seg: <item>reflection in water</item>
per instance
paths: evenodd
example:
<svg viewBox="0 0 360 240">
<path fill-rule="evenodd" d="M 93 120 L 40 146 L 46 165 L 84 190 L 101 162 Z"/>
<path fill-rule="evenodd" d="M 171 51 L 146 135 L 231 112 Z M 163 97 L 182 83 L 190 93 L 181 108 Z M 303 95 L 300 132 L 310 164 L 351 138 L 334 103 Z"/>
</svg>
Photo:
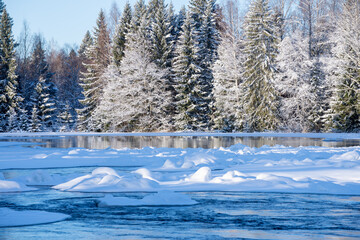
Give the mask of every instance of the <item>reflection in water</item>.
<svg viewBox="0 0 360 240">
<path fill-rule="evenodd" d="M 206 149 L 224 147 L 229 147 L 235 144 L 243 144 L 252 147 L 260 147 L 266 145 L 272 146 L 277 145 L 292 146 L 290 147 L 308 146 L 341 147 L 360 146 L 360 140 L 351 140 L 347 139 L 340 141 L 331 141 L 313 138 L 295 137 L 233 137 L 197 136 L 93 136 L 89 135 L 87 136 L 46 137 L 17 137 L 19 138 L 9 137 L 0 139 L 0 141 L 17 141 L 28 142 L 43 143 L 45 147 L 60 148 L 78 148 L 99 149 L 112 148 L 116 149 L 129 148 L 159 147 L 174 148 L 202 148 Z"/>
</svg>

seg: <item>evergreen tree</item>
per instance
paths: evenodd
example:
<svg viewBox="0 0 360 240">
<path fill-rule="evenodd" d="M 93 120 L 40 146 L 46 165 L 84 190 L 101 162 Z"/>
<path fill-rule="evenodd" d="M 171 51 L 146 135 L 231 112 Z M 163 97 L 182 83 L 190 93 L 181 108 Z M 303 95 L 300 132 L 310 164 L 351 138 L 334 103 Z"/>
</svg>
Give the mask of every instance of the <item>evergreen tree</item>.
<svg viewBox="0 0 360 240">
<path fill-rule="evenodd" d="M 169 93 L 165 89 L 165 77 L 167 72 L 158 66 L 152 61 L 150 52 L 147 50 L 150 44 L 148 40 L 144 35 L 144 30 L 147 23 L 146 19 L 144 18 L 137 31 L 131 33 L 133 37 L 127 43 L 125 50 L 125 54 L 121 64 L 119 70 L 114 66 L 110 66 L 103 76 L 109 82 L 104 90 L 104 97 L 96 111 L 98 118 L 102 120 L 102 124 L 103 128 L 109 131 L 156 131 L 168 129 L 169 118 L 165 110 L 170 100 Z"/>
<path fill-rule="evenodd" d="M 18 116 L 19 110 L 21 106 L 23 99 L 20 95 L 18 89 L 18 85 L 17 76 L 15 72 L 16 68 L 16 59 L 14 46 L 15 42 L 12 33 L 12 20 L 8 14 L 5 8 L 3 8 L 1 16 L 0 29 L 0 131 L 5 131 L 10 130 L 12 123 L 9 124 L 10 119 L 12 122 L 17 121 L 16 116 Z"/>
<path fill-rule="evenodd" d="M 4 0 L 0 0 L 0 16 L 1 18 L 1 14 L 2 14 L 5 7 L 5 5 L 3 1 Z"/>
<path fill-rule="evenodd" d="M 39 130 L 36 126 L 36 131 L 40 130 L 43 131 L 57 131 L 57 117 L 58 115 L 56 99 L 56 92 L 57 90 L 54 83 L 51 80 L 52 73 L 45 73 L 47 74 L 41 75 L 35 88 L 32 97 L 32 101 L 34 105 L 36 112 L 34 116 L 36 115 L 39 120 L 35 121 L 37 126 L 40 125 Z"/>
<path fill-rule="evenodd" d="M 212 68 L 214 77 L 214 86 L 213 91 L 215 111 L 213 115 L 214 129 L 229 132 L 236 130 L 241 130 L 242 126 L 242 113 L 241 98 L 242 94 L 240 90 L 241 78 L 240 74 L 243 70 L 242 63 L 245 60 L 241 51 L 241 46 L 240 42 L 231 37 L 224 37 L 219 47 L 219 52 L 218 50 L 219 57 Z"/>
<path fill-rule="evenodd" d="M 60 126 L 59 130 L 63 132 L 68 132 L 74 130 L 74 126 L 75 122 L 74 118 L 71 112 L 71 108 L 69 104 L 66 104 L 62 109 L 59 117 L 60 125 Z"/>
<path fill-rule="evenodd" d="M 193 90 L 195 87 L 197 78 L 199 77 L 199 73 L 201 70 L 196 61 L 196 46 L 193 37 L 191 33 L 191 19 L 189 14 L 188 14 L 182 27 L 182 32 L 180 36 L 176 51 L 176 56 L 174 60 L 173 69 L 175 73 L 176 79 L 175 88 L 177 93 L 176 97 L 177 113 L 175 117 L 175 123 L 176 129 L 181 130 L 196 130 L 197 123 L 193 113 L 196 109 L 195 101 L 196 99 L 194 95 Z"/>
<path fill-rule="evenodd" d="M 244 102 L 244 109 L 246 116 L 246 124 L 245 128 L 250 131 L 256 131 L 275 130 L 279 124 L 278 101 L 277 93 L 274 86 L 275 59 L 277 52 L 278 39 L 276 35 L 273 31 L 274 25 L 267 0 L 254 0 L 251 5 L 246 17 L 244 26 L 245 42 L 245 47 L 244 51 L 246 56 L 243 88 L 245 89 Z"/>
<path fill-rule="evenodd" d="M 211 67 L 217 57 L 218 35 L 215 25 L 215 5 L 213 0 L 192 0 L 190 3 L 188 14 L 183 27 L 183 32 L 178 45 L 178 55 L 175 59 L 174 66 L 178 81 L 177 83 L 178 99 L 178 116 L 175 118 L 180 121 L 178 125 L 181 129 L 198 130 L 209 130 L 211 126 L 212 100 L 213 77 Z M 189 70 L 185 70 L 186 66 L 188 66 Z"/>
<path fill-rule="evenodd" d="M 118 24 L 115 36 L 113 42 L 113 60 L 116 66 L 120 66 L 121 61 L 124 56 L 124 52 L 126 41 L 126 36 L 128 33 L 130 29 L 132 16 L 131 6 L 130 6 L 129 2 L 127 2 L 124 8 L 123 13 L 120 19 L 120 23 Z"/>
<path fill-rule="evenodd" d="M 88 48 L 92 45 L 93 45 L 93 39 L 91 35 L 90 31 L 87 31 L 85 35 L 79 48 L 78 52 L 81 57 L 85 57 L 85 53 Z"/>
<path fill-rule="evenodd" d="M 337 75 L 335 103 L 333 103 L 332 108 L 334 114 L 333 118 L 334 122 L 334 128 L 339 131 L 351 132 L 352 131 L 360 131 L 360 29 L 360 2 L 356 0 L 347 0 L 344 4 L 342 16 L 337 26 L 337 30 L 335 33 L 337 40 L 337 45 L 334 50 L 340 70 Z"/>
<path fill-rule="evenodd" d="M 167 7 L 165 4 L 164 0 L 152 0 L 149 4 L 149 16 L 151 17 L 150 22 L 150 37 L 151 45 L 150 49 L 152 57 L 156 64 L 160 67 L 165 68 L 170 67 L 171 63 L 171 59 L 170 56 L 172 48 L 170 30 L 171 30 L 170 19 L 168 18 Z"/>
<path fill-rule="evenodd" d="M 110 40 L 109 33 L 105 19 L 105 13 L 101 10 L 99 14 L 94 32 L 93 44 L 86 48 L 85 55 L 86 57 L 83 63 L 85 71 L 81 73 L 82 77 L 80 78 L 81 84 L 80 84 L 83 89 L 83 94 L 84 98 L 80 100 L 83 108 L 77 110 L 78 116 L 78 130 L 83 131 L 101 131 L 100 127 L 93 116 L 93 112 L 99 103 L 103 93 L 104 82 L 101 76 L 110 63 Z"/>
<path fill-rule="evenodd" d="M 138 0 L 135 5 L 134 8 L 134 13 L 131 20 L 131 27 L 130 29 L 133 33 L 137 31 L 139 27 L 142 23 L 143 22 L 143 18 L 147 17 L 147 8 L 145 4 L 144 0 Z"/>
<path fill-rule="evenodd" d="M 309 58 L 309 55 L 307 45 L 308 42 L 306 38 L 302 36 L 300 31 L 295 31 L 292 36 L 288 36 L 283 39 L 279 45 L 279 53 L 276 59 L 277 63 L 277 72 L 275 76 L 275 85 L 280 95 L 281 101 L 280 111 L 282 122 L 281 127 L 282 129 L 296 132 L 308 132 L 314 129 L 313 121 L 311 121 L 311 114 L 316 111 L 317 103 L 316 105 L 317 97 L 316 92 L 312 84 L 311 77 L 312 62 Z"/>
<path fill-rule="evenodd" d="M 41 130 L 41 125 L 40 120 L 38 114 L 38 110 L 36 106 L 37 105 L 34 105 L 31 111 L 31 118 L 29 119 L 29 123 L 27 131 L 32 132 L 40 132 Z"/>
</svg>

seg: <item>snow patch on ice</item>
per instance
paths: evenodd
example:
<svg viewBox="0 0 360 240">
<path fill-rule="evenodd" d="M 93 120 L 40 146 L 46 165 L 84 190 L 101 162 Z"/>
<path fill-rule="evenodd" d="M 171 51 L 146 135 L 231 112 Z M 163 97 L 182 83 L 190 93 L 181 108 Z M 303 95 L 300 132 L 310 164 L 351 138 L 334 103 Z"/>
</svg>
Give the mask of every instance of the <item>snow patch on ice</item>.
<svg viewBox="0 0 360 240">
<path fill-rule="evenodd" d="M 36 188 L 27 187 L 26 185 L 20 182 L 13 181 L 7 180 L 0 180 L 0 192 L 14 192 L 31 191 L 36 190 Z"/>
<path fill-rule="evenodd" d="M 7 208 L 0 208 L 0 227 L 13 227 L 18 226 L 35 225 L 40 224 L 51 223 L 66 220 L 64 219 L 70 218 L 70 216 L 65 214 L 59 213 L 50 212 L 42 211 L 17 211 Z"/>
</svg>

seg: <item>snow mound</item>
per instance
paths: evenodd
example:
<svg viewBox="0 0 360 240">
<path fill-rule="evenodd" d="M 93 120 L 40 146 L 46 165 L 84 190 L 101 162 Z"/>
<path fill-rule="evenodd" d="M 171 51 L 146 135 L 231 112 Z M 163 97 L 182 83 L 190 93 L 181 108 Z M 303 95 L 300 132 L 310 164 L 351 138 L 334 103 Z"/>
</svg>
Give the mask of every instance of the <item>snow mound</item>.
<svg viewBox="0 0 360 240">
<path fill-rule="evenodd" d="M 175 164 L 171 161 L 168 159 L 164 162 L 164 163 L 162 167 L 160 168 L 166 170 L 171 169 L 175 169 L 177 168 Z"/>
<path fill-rule="evenodd" d="M 93 192 L 113 192 L 136 191 L 146 191 L 151 190 L 158 187 L 158 183 L 150 179 L 144 177 L 140 174 L 136 173 L 132 173 L 124 176 L 120 176 L 115 170 L 107 167 L 102 167 L 96 169 L 90 174 L 82 176 L 61 184 L 54 186 L 53 188 L 65 191 Z"/>
<path fill-rule="evenodd" d="M 160 191 L 160 192 L 146 196 L 142 199 L 135 199 L 124 197 L 113 197 L 113 195 L 107 195 L 99 200 L 98 207 L 121 206 L 178 206 L 193 205 L 199 203 L 193 200 L 187 195 L 181 193 L 177 193 L 172 191 Z"/>
<path fill-rule="evenodd" d="M 30 191 L 35 190 L 37 189 L 33 188 L 28 187 L 24 184 L 20 182 L 4 180 L 0 180 L 0 192 L 13 192 Z"/>
<path fill-rule="evenodd" d="M 203 167 L 199 169 L 193 174 L 188 178 L 184 179 L 187 181 L 192 182 L 209 182 L 211 179 L 211 169 L 208 167 Z"/>
<path fill-rule="evenodd" d="M 20 226 L 33 225 L 51 223 L 66 220 L 64 219 L 70 218 L 70 216 L 65 214 L 42 211 L 17 211 L 7 208 L 0 208 L 0 227 L 9 227 Z"/>
</svg>

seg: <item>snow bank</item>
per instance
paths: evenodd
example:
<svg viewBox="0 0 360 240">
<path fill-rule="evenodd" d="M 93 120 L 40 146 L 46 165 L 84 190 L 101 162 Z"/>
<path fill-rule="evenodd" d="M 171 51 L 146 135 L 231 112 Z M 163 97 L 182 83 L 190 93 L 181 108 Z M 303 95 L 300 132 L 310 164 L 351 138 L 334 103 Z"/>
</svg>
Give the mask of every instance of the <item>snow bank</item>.
<svg viewBox="0 0 360 240">
<path fill-rule="evenodd" d="M 99 199 L 98 207 L 121 206 L 178 206 L 193 205 L 198 203 L 190 198 L 189 196 L 181 193 L 176 193 L 172 191 L 160 191 L 160 192 L 146 196 L 142 199 L 135 199 L 124 197 L 113 197 L 113 195 L 107 195 L 103 198 Z"/>
<path fill-rule="evenodd" d="M 90 174 L 79 177 L 62 184 L 57 185 L 52 188 L 64 191 L 94 192 L 113 192 L 136 191 L 148 191 L 153 189 L 157 187 L 158 183 L 154 181 L 144 177 L 140 174 L 135 173 L 131 173 L 127 175 L 121 176 L 113 169 L 106 167 L 102 167 L 96 169 Z"/>
<path fill-rule="evenodd" d="M 36 190 L 36 188 L 27 187 L 26 185 L 20 182 L 4 180 L 0 180 L 0 192 L 16 192 L 29 191 Z"/>
<path fill-rule="evenodd" d="M 309 146 L 305 147 L 264 146 L 259 148 L 253 148 L 240 144 L 234 145 L 228 148 L 210 149 L 145 148 L 141 149 L 106 149 L 102 150 L 72 149 L 29 148 L 15 144 L 2 148 L 2 153 L 0 157 L 0 169 L 23 168 L 33 169 L 44 168 L 58 168 L 88 166 L 98 167 L 93 171 L 80 177 L 78 174 L 48 174 L 44 171 L 35 171 L 29 175 L 7 180 L 0 174 L 0 192 L 30 190 L 26 185 L 55 185 L 55 189 L 66 191 L 97 192 L 154 191 L 166 190 L 178 191 L 270 191 L 314 193 L 341 193 L 360 195 L 360 147 L 347 147 L 337 148 Z M 123 167 L 119 171 L 103 166 Z"/>
<path fill-rule="evenodd" d="M 66 220 L 64 219 L 70 218 L 70 216 L 65 214 L 41 211 L 17 211 L 7 208 L 0 208 L 0 227 L 13 227 L 18 226 L 35 225 L 40 224 L 51 223 Z"/>
</svg>

